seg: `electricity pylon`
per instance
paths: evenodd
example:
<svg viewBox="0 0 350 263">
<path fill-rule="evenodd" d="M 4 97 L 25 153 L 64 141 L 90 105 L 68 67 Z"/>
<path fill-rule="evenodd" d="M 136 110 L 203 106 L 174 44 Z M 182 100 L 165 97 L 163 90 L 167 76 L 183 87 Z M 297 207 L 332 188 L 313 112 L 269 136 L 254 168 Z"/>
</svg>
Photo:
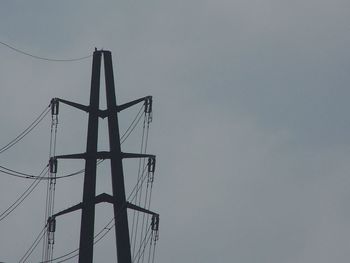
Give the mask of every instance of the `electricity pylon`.
<svg viewBox="0 0 350 263">
<path fill-rule="evenodd" d="M 79 263 L 92 263 L 93 259 L 95 204 L 103 202 L 107 202 L 113 205 L 114 213 L 117 257 L 119 263 L 131 263 L 130 239 L 127 212 L 128 208 L 152 215 L 152 231 L 158 231 L 159 221 L 159 215 L 146 209 L 130 203 L 126 199 L 122 159 L 127 158 L 148 158 L 148 171 L 154 172 L 155 166 L 155 156 L 147 154 L 129 153 L 122 152 L 121 148 L 118 118 L 118 113 L 136 104 L 143 102 L 145 105 L 145 112 L 149 114 L 152 110 L 152 97 L 148 96 L 117 106 L 114 82 L 111 52 L 102 50 L 95 50 L 93 56 L 90 101 L 89 106 L 57 98 L 53 99 L 53 106 L 58 112 L 58 103 L 60 102 L 84 111 L 89 114 L 86 153 L 81 153 L 56 156 L 50 160 L 50 169 L 52 173 L 57 173 L 57 159 L 85 159 L 85 168 L 83 192 L 83 201 L 78 204 L 51 216 L 48 220 L 48 232 L 55 232 L 56 217 L 80 209 L 82 210 L 79 252 Z M 112 187 L 112 195 L 104 193 L 96 196 L 96 179 L 97 159 L 109 159 L 111 167 Z M 98 124 L 99 118 L 108 118 L 109 145 L 109 151 L 98 151 Z M 99 107 L 100 83 L 101 60 L 103 55 L 104 64 L 107 109 L 102 111 Z"/>
</svg>

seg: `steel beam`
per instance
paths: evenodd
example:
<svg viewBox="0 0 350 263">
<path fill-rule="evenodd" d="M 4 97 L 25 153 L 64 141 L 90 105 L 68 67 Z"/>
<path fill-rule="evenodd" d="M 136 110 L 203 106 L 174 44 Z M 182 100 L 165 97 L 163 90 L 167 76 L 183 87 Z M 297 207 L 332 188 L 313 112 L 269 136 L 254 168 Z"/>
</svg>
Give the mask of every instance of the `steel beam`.
<svg viewBox="0 0 350 263">
<path fill-rule="evenodd" d="M 123 169 L 122 160 L 122 155 L 120 143 L 120 137 L 118 119 L 118 115 L 109 114 L 108 117 L 109 143 L 110 147 L 110 151 L 114 153 L 110 158 L 111 166 L 112 184 L 113 196 L 116 201 L 113 205 L 115 218 L 117 219 L 115 230 L 116 236 L 117 258 L 119 263 L 131 263 L 130 240 L 127 214 L 127 210 L 125 207 L 126 201 Z M 113 71 L 112 60 L 110 51 L 103 51 L 106 89 L 107 103 L 107 110 L 111 111 L 117 107 Z"/>
<path fill-rule="evenodd" d="M 95 205 L 94 201 L 96 192 L 96 171 L 97 167 L 95 158 L 87 158 L 85 162 L 85 171 L 83 191 L 83 201 L 81 223 L 79 255 L 79 263 L 93 263 L 94 225 L 95 217 Z M 100 86 L 100 79 L 101 57 L 102 51 L 95 51 L 93 54 L 92 73 L 91 84 L 90 99 L 89 112 L 86 155 L 91 156 L 97 156 L 98 131 L 98 122 Z"/>
</svg>

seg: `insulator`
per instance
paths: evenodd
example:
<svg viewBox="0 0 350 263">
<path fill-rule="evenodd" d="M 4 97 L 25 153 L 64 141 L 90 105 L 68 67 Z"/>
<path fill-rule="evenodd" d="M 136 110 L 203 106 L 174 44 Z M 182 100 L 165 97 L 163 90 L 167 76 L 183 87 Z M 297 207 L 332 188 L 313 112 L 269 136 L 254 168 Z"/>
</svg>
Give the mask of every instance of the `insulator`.
<svg viewBox="0 0 350 263">
<path fill-rule="evenodd" d="M 148 179 L 147 183 L 153 183 L 154 181 L 154 173 L 149 172 L 148 175 Z"/>
<path fill-rule="evenodd" d="M 56 219 L 54 218 L 49 218 L 48 221 L 48 231 L 51 232 L 55 232 L 56 228 Z"/>
<path fill-rule="evenodd" d="M 53 98 L 51 101 L 51 114 L 54 115 L 58 115 L 59 111 L 59 102 L 57 98 Z"/>
<path fill-rule="evenodd" d="M 148 162 L 148 172 L 150 173 L 154 173 L 155 171 L 155 165 L 156 161 L 155 157 L 149 157 Z"/>
<path fill-rule="evenodd" d="M 55 243 L 54 237 L 54 233 L 52 232 L 53 233 L 49 233 L 48 239 L 48 243 L 51 245 L 54 245 Z"/>
<path fill-rule="evenodd" d="M 147 122 L 149 125 L 151 123 L 153 119 L 153 115 L 152 112 L 150 113 L 148 113 Z"/>
<path fill-rule="evenodd" d="M 151 228 L 154 233 L 154 241 L 157 241 L 159 238 L 159 215 L 153 215 L 152 217 Z"/>
<path fill-rule="evenodd" d="M 154 241 L 160 240 L 159 239 L 159 231 L 155 231 L 154 236 Z"/>
<path fill-rule="evenodd" d="M 50 157 L 49 163 L 50 169 L 50 173 L 57 173 L 57 158 L 53 157 L 51 159 Z"/>
<path fill-rule="evenodd" d="M 152 218 L 151 225 L 151 229 L 154 231 L 158 231 L 159 229 L 159 215 L 153 215 Z"/>
<path fill-rule="evenodd" d="M 146 98 L 145 103 L 145 113 L 151 113 L 152 111 L 152 97 L 150 96 Z"/>
</svg>

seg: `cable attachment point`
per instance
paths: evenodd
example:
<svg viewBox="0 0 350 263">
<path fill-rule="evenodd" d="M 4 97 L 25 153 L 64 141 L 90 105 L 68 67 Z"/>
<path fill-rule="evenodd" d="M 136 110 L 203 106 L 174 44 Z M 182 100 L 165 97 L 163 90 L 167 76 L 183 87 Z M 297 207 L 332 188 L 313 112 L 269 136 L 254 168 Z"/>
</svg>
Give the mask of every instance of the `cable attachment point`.
<svg viewBox="0 0 350 263">
<path fill-rule="evenodd" d="M 152 182 L 151 183 L 154 181 L 154 176 L 156 160 L 155 157 L 149 157 L 148 160 L 148 165 L 147 163 L 148 169 L 148 182 Z"/>
<path fill-rule="evenodd" d="M 152 96 L 149 96 L 145 98 L 145 113 L 151 113 L 152 111 Z"/>
<path fill-rule="evenodd" d="M 144 111 L 148 118 L 147 119 L 148 125 L 151 121 L 152 123 L 152 106 L 153 102 L 152 100 L 152 96 L 149 96 L 145 98 L 145 109 Z"/>
<path fill-rule="evenodd" d="M 55 232 L 56 230 L 56 221 L 55 217 L 49 217 L 47 221 L 48 225 L 48 232 Z"/>
<path fill-rule="evenodd" d="M 57 172 L 57 158 L 55 157 L 51 157 L 49 161 L 50 171 L 50 173 L 52 173 L 56 174 Z"/>
<path fill-rule="evenodd" d="M 58 115 L 59 111 L 59 102 L 58 98 L 53 98 L 51 101 L 51 114 L 54 115 Z"/>
<path fill-rule="evenodd" d="M 159 238 L 159 215 L 157 214 L 155 214 L 152 216 L 151 229 L 154 233 L 154 241 L 157 241 Z"/>
<path fill-rule="evenodd" d="M 55 242 L 54 234 L 56 230 L 56 221 L 55 217 L 49 217 L 47 223 L 48 223 L 47 226 L 47 233 L 48 243 L 49 245 L 53 245 Z"/>
</svg>

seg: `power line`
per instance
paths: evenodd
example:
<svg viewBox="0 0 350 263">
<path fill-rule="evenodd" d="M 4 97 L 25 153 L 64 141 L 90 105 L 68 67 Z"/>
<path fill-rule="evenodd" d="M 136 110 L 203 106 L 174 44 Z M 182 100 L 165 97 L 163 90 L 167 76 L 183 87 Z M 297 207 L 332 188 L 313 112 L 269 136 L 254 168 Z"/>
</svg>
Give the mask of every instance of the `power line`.
<svg viewBox="0 0 350 263">
<path fill-rule="evenodd" d="M 40 232 L 37 237 L 34 241 L 30 247 L 22 257 L 19 261 L 19 263 L 23 262 L 24 263 L 33 252 L 40 242 L 44 236 L 46 227 L 47 227 L 47 223 L 42 230 Z"/>
<path fill-rule="evenodd" d="M 0 165 L 0 173 L 2 173 L 7 174 L 12 176 L 21 178 L 25 179 L 29 179 L 38 180 L 36 179 L 43 180 L 48 180 L 52 179 L 51 177 L 41 176 L 34 175 L 22 172 L 16 171 Z M 70 177 L 83 173 L 85 170 L 86 169 L 82 169 L 75 172 L 60 176 L 56 176 L 55 179 L 67 178 Z M 102 159 L 98 161 L 97 164 L 98 165 L 104 161 Z"/>
<path fill-rule="evenodd" d="M 20 172 L 18 172 L 14 170 L 7 168 L 3 166 L 0 166 L 0 172 L 6 174 L 16 177 L 22 178 L 25 179 L 36 179 L 34 180 L 38 179 L 38 177 L 33 175 Z"/>
<path fill-rule="evenodd" d="M 18 53 L 37 59 L 54 62 L 71 62 L 83 60 L 89 58 L 93 56 L 91 55 L 85 56 L 76 58 L 64 59 L 51 58 L 34 55 L 30 53 L 17 48 L 11 45 L 4 42 L 0 41 L 0 44 Z"/>
<path fill-rule="evenodd" d="M 144 107 L 144 105 L 142 105 L 140 109 L 131 123 L 127 129 L 121 137 L 120 139 L 121 141 L 121 145 L 127 139 L 136 127 L 140 121 L 141 117 L 142 119 L 142 113 L 141 115 L 142 110 Z"/>
<path fill-rule="evenodd" d="M 145 251 L 146 245 L 147 247 L 148 242 L 152 240 L 152 231 L 150 232 L 150 236 L 148 237 L 147 237 L 149 232 L 151 229 L 151 226 L 149 226 L 143 239 L 141 242 L 140 246 L 135 256 L 134 257 L 132 262 L 135 263 L 135 262 L 137 258 L 137 263 L 138 263 Z M 143 245 L 144 243 L 144 247 Z M 143 246 L 143 250 L 142 248 Z"/>
<path fill-rule="evenodd" d="M 144 209 L 150 201 L 148 199 L 148 186 L 146 190 L 146 199 L 143 208 L 141 205 L 143 183 L 145 179 L 144 174 L 146 167 L 144 158 L 148 158 L 148 174 L 149 182 L 153 183 L 153 175 L 155 164 L 155 156 L 147 153 L 149 123 L 151 122 L 152 101 L 152 97 L 149 96 L 126 103 L 121 109 L 127 108 L 143 101 L 145 102 L 145 112 L 143 126 L 141 149 L 140 153 L 132 153 L 124 155 L 121 149 L 121 142 L 119 133 L 118 114 L 114 115 L 108 113 L 115 111 L 116 103 L 112 61 L 110 51 L 95 51 L 93 55 L 93 67 L 90 97 L 87 147 L 86 155 L 94 158 L 85 158 L 85 166 L 92 168 L 85 171 L 83 198 L 82 207 L 76 206 L 56 214 L 49 217 L 54 220 L 47 220 L 49 226 L 48 231 L 53 234 L 55 231 L 55 223 L 54 219 L 58 216 L 71 212 L 80 208 L 82 209 L 82 214 L 79 251 L 79 261 L 84 262 L 92 262 L 93 258 L 93 247 L 98 242 L 114 227 L 118 227 L 116 233 L 117 257 L 119 262 L 132 262 L 132 258 L 138 262 L 142 259 L 143 260 L 146 247 L 148 242 L 152 242 L 152 234 L 155 233 L 155 241 L 158 236 L 159 214 Z M 109 158 L 109 155 L 111 160 L 112 180 L 113 188 L 114 224 L 108 223 L 97 236 L 94 236 L 94 213 L 89 213 L 95 203 L 89 201 L 95 199 L 99 202 L 98 197 L 95 193 L 96 175 L 96 163 L 99 159 Z M 101 61 L 102 55 L 104 59 L 106 86 L 107 114 L 108 119 L 110 152 L 103 152 L 111 155 L 98 154 L 98 133 L 99 101 L 97 94 L 99 95 L 99 85 Z M 152 222 L 150 227 L 144 230 L 144 217 L 142 221 L 142 227 L 140 239 L 140 245 L 135 254 L 131 258 L 130 241 L 130 234 L 128 230 L 128 216 L 127 207 L 132 208 L 139 212 L 144 212 L 152 215 Z M 129 206 L 125 194 L 125 187 L 122 162 L 122 158 L 140 158 L 137 180 L 136 193 L 133 199 L 136 198 L 136 203 Z M 54 173 L 54 181 L 55 183 L 57 168 L 57 159 L 70 158 L 68 155 L 55 156 L 50 154 L 50 175 Z M 139 113 L 125 133 L 125 141 L 133 131 L 142 117 L 141 109 Z M 68 260 L 76 256 L 76 250 L 60 257 L 60 263 Z M 135 240 L 134 247 L 138 238 L 137 231 L 139 214 L 138 212 L 135 234 Z M 58 114 L 58 103 L 52 107 L 52 114 Z M 71 101 L 70 105 L 80 109 L 86 109 Z M 52 259 L 52 257 L 47 260 L 45 257 L 44 262 L 51 262 L 59 258 Z M 4 169 L 8 173 L 17 174 L 14 170 L 11 171 Z M 30 253 L 35 249 L 36 245 L 30 248 Z M 103 202 L 109 200 L 101 196 Z M 147 120 L 147 130 L 145 134 L 146 118 Z M 25 55 L 34 56 L 25 51 Z M 151 229 L 151 236 L 147 235 Z M 30 254 L 24 258 L 25 261 L 30 255 Z M 79 154 L 72 157 L 80 157 Z M 132 197 L 134 189 L 130 195 Z M 22 174 L 16 175 L 26 176 Z"/>
<path fill-rule="evenodd" d="M 115 226 L 117 222 L 116 222 L 110 226 L 110 225 L 114 220 L 118 221 L 118 218 L 113 217 L 95 236 L 94 239 L 98 239 L 93 243 L 96 244 L 106 236 Z M 129 202 L 133 202 L 144 181 L 147 177 L 147 173 L 145 173 L 148 166 L 144 166 L 141 177 L 138 183 L 134 187 L 127 199 Z M 63 255 L 57 257 L 48 261 L 42 261 L 39 263 L 45 263 L 52 262 L 57 260 L 62 259 L 61 261 L 57 261 L 57 263 L 62 262 L 64 262 L 77 256 L 78 256 L 78 253 L 75 253 L 80 249 L 78 248 L 76 249 L 71 251 Z M 149 229 L 148 229 L 140 246 L 136 255 L 135 256 L 135 260 L 137 256 L 139 258 L 138 261 L 142 255 L 139 255 L 142 250 L 144 254 L 145 247 L 151 239 L 151 236 L 149 237 L 147 242 L 145 244 L 145 240 L 149 231 Z M 104 160 L 99 160 L 99 164 L 100 163 Z M 67 258 L 64 258 L 68 256 L 71 256 Z M 30 254 L 33 252 L 32 250 Z M 33 245 L 31 246 L 34 246 L 34 242 Z M 106 229 L 107 231 L 104 230 Z M 143 250 L 142 248 L 143 245 Z"/>
<path fill-rule="evenodd" d="M 34 129 L 47 115 L 49 112 L 49 107 L 45 107 L 45 108 L 35 120 L 22 132 L 19 135 L 4 146 L 0 148 L 0 154 L 11 148 L 20 141 Z"/>
<path fill-rule="evenodd" d="M 44 177 L 42 174 L 44 170 L 38 175 L 40 176 L 36 176 L 20 172 L 7 168 L 3 166 L 0 166 L 0 172 L 6 173 L 11 175 L 28 179 L 36 179 L 27 190 L 16 200 L 14 204 L 9 207 L 2 215 L 4 215 L 7 211 L 11 209 L 0 221 L 9 215 L 17 206 L 21 204 L 34 189 L 38 185 L 40 181 L 44 179 L 48 179 L 50 177 Z M 141 177 L 137 184 L 136 184 L 134 188 L 127 199 L 132 202 L 135 198 L 141 187 L 146 177 L 145 173 L 147 166 L 143 165 L 144 166 Z M 94 244 L 98 243 L 102 239 L 106 236 L 115 225 L 108 227 L 114 219 L 113 217 L 112 220 L 94 237 L 99 239 L 94 241 Z M 22 259 L 26 260 L 32 253 L 38 244 L 43 237 L 43 234 L 40 238 L 40 235 L 34 242 L 33 244 L 22 258 Z M 63 260 L 58 262 L 64 262 L 68 260 L 77 256 L 79 254 L 72 254 L 78 251 L 78 248 L 64 255 L 59 257 L 52 260 L 62 259 Z M 141 111 L 139 111 L 134 120 L 129 127 L 122 137 L 126 135 L 128 137 L 135 127 L 139 121 L 139 115 Z M 142 250 L 143 240 L 136 255 L 140 258 L 141 257 L 140 252 L 145 250 L 146 243 Z M 82 173 L 85 169 L 63 176 L 56 178 L 60 178 L 72 176 L 76 174 Z M 147 147 L 147 139 L 148 135 L 147 133 L 145 147 Z M 97 164 L 100 164 L 104 160 L 99 160 Z M 130 200 L 130 199 L 136 189 L 134 197 Z M 73 255 L 65 259 L 63 258 L 68 256 Z M 129 134 L 127 134 L 129 129 L 130 130 Z M 1 168 L 5 170 L 6 171 L 2 171 Z M 104 232 L 105 228 L 108 230 Z M 97 237 L 102 234 L 100 238 Z M 24 195 L 24 197 L 21 201 L 21 199 Z M 33 184 L 35 186 L 32 188 Z M 146 233 L 145 239 L 147 235 Z M 36 240 L 39 238 L 40 240 Z M 53 262 L 51 260 L 49 262 Z M 47 168 L 48 166 L 44 167 Z"/>
<path fill-rule="evenodd" d="M 0 214 L 0 221 L 2 221 L 4 219 L 16 209 L 26 198 L 30 195 L 40 182 L 40 180 L 36 179 L 38 180 L 33 181 L 29 187 L 21 194 L 13 204 L 8 207 L 5 211 Z M 38 177 L 39 178 L 45 175 L 47 171 L 48 166 L 45 166 L 45 167 L 41 172 Z"/>
<path fill-rule="evenodd" d="M 48 113 L 48 108 L 45 109 L 29 126 L 14 139 L 4 146 L 5 147 L 0 148 L 0 154 L 13 146 L 17 143 L 35 127 Z M 50 180 L 52 177 L 45 177 L 39 176 L 41 177 L 35 175 L 14 170 L 1 165 L 0 166 L 0 173 L 2 173 L 16 177 L 26 179 L 31 179 Z M 122 145 L 134 130 L 140 121 L 142 114 L 140 115 L 144 106 L 142 106 L 136 115 L 134 119 L 126 130 L 121 137 L 121 143 Z M 55 179 L 67 178 L 83 173 L 86 169 L 82 169 L 65 175 L 57 176 L 56 175 Z M 97 162 L 97 166 L 104 161 L 102 159 Z"/>
<path fill-rule="evenodd" d="M 118 217 L 113 217 L 113 218 L 109 220 L 107 224 L 94 236 L 95 242 L 94 240 L 94 245 L 96 244 L 106 236 L 116 225 L 118 221 Z M 71 251 L 65 254 L 49 260 L 47 261 L 42 261 L 38 263 L 44 263 L 53 262 L 57 260 L 62 259 L 61 261 L 57 261 L 57 263 L 64 262 L 77 256 L 78 256 L 78 253 L 75 253 L 80 249 L 78 248 L 76 249 Z M 135 185 L 134 189 L 132 191 L 129 195 L 127 199 L 129 202 L 133 202 L 135 198 L 140 187 L 140 185 Z M 141 183 L 141 185 L 146 177 L 146 173 L 145 173 L 147 166 L 145 166 L 143 170 L 142 175 L 143 178 Z M 130 200 L 135 190 L 136 190 L 134 197 Z M 64 258 L 68 256 L 71 256 L 67 258 Z M 113 223 L 111 226 L 109 224 Z M 99 235 L 103 234 L 102 235 L 102 236 Z M 142 247 L 138 248 L 141 249 L 141 248 Z M 115 221 L 114 223 L 112 222 Z"/>
</svg>

